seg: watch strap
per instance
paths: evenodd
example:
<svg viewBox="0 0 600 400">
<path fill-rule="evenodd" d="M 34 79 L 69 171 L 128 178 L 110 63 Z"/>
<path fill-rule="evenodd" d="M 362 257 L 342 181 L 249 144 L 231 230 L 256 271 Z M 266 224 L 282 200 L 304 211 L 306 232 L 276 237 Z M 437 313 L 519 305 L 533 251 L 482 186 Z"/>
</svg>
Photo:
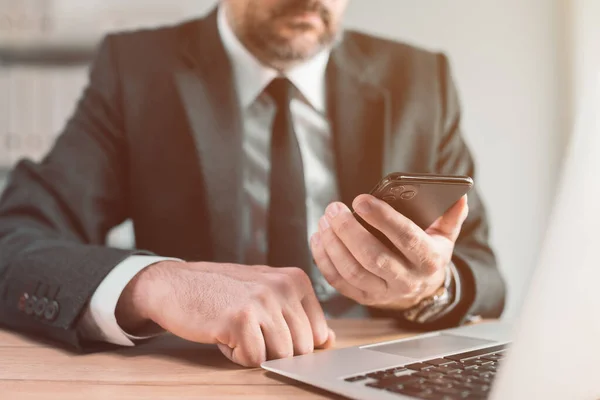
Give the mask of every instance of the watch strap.
<svg viewBox="0 0 600 400">
<path fill-rule="evenodd" d="M 460 299 L 459 293 L 457 293 L 458 285 L 460 285 L 457 269 L 451 262 L 446 267 L 446 276 L 444 284 L 432 295 L 422 300 L 416 305 L 404 311 L 404 317 L 409 321 L 423 324 L 431 322 L 443 317 L 454 308 Z"/>
</svg>

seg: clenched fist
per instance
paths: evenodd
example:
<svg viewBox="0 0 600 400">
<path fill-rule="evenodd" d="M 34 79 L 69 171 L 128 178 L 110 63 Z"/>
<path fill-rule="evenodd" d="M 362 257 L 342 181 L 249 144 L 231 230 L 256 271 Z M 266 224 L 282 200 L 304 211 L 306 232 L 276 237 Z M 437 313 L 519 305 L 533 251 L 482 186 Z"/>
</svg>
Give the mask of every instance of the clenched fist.
<svg viewBox="0 0 600 400">
<path fill-rule="evenodd" d="M 143 271 L 132 280 L 123 293 L 117 307 L 117 320 L 126 331 L 144 322 L 152 321 L 171 333 L 191 341 L 217 345 L 224 355 L 232 361 L 243 366 L 256 367 L 268 359 L 282 358 L 309 353 L 316 348 L 327 348 L 334 344 L 335 335 L 329 328 L 308 276 L 299 268 L 277 268 L 228 264 L 169 262 L 156 263 Z"/>
</svg>

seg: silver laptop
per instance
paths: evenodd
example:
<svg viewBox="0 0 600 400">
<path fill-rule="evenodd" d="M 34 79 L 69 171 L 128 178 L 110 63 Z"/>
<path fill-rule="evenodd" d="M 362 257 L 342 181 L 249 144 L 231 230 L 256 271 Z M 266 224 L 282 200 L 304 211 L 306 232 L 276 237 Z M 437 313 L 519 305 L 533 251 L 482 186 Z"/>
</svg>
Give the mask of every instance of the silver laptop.
<svg viewBox="0 0 600 400">
<path fill-rule="evenodd" d="M 568 152 L 553 212 L 535 273 L 518 323 L 485 323 L 421 335 L 413 338 L 326 351 L 263 363 L 262 367 L 267 370 L 354 399 L 516 399 L 600 399 L 600 98 L 600 78 L 577 127 Z"/>
</svg>

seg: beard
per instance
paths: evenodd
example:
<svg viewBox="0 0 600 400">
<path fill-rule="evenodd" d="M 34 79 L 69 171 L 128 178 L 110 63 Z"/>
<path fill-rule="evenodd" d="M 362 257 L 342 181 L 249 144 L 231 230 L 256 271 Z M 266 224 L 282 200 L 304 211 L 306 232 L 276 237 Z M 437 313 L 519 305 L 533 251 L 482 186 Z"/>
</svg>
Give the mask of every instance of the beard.
<svg viewBox="0 0 600 400">
<path fill-rule="evenodd" d="M 336 30 L 333 24 L 330 10 L 325 6 L 321 0 L 281 0 L 279 6 L 271 11 L 267 18 L 258 18 L 254 7 L 249 8 L 245 26 L 244 35 L 247 44 L 263 55 L 265 59 L 278 63 L 298 62 L 311 58 L 324 48 L 333 43 L 336 37 Z M 302 15 L 307 13 L 318 16 L 319 21 L 318 25 L 304 20 L 295 21 L 292 17 Z M 282 29 L 288 31 L 288 35 L 282 34 Z"/>
</svg>

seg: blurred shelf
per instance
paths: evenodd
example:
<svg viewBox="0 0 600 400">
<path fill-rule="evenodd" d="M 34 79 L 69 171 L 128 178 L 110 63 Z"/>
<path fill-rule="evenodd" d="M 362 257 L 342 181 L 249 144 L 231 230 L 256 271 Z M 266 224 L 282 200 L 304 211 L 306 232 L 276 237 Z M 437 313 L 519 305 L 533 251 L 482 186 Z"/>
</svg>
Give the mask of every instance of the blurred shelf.
<svg viewBox="0 0 600 400">
<path fill-rule="evenodd" d="M 44 47 L 46 46 L 23 48 L 24 49 L 12 48 L 4 48 L 0 46 L 0 64 L 13 66 L 14 65 L 49 66 L 58 66 L 81 65 L 88 64 L 91 60 L 94 54 L 94 49 L 91 47 Z"/>
<path fill-rule="evenodd" d="M 38 38 L 34 40 L 25 38 L 5 37 L 0 37 L 0 64 L 9 65 L 34 65 L 48 66 L 52 65 L 61 66 L 86 64 L 90 62 L 96 50 L 97 38 L 81 38 L 78 40 L 60 37 L 50 37 L 42 39 Z"/>
</svg>

